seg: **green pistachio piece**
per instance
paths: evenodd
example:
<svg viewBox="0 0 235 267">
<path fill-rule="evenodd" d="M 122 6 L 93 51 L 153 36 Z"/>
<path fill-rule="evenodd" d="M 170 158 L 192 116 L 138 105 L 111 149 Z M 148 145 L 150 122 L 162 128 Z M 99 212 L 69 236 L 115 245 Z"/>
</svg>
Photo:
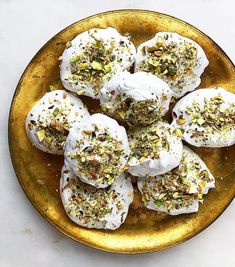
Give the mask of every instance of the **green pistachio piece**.
<svg viewBox="0 0 235 267">
<path fill-rule="evenodd" d="M 58 115 L 60 111 L 59 108 L 55 108 L 53 112 L 53 116 L 57 116 Z"/>
<path fill-rule="evenodd" d="M 37 133 L 37 136 L 39 140 L 39 142 L 42 142 L 44 140 L 45 136 L 45 131 L 43 128 L 41 131 L 40 129 Z"/>
<path fill-rule="evenodd" d="M 74 63 L 80 60 L 80 57 L 78 55 L 76 55 L 74 56 L 70 59 L 71 64 L 72 63 Z"/>
<path fill-rule="evenodd" d="M 164 203 L 160 200 L 155 200 L 154 203 L 157 207 L 159 207 Z"/>
<path fill-rule="evenodd" d="M 107 73 L 111 72 L 111 65 L 109 62 L 108 64 L 104 66 L 105 72 Z"/>
<path fill-rule="evenodd" d="M 97 70 L 102 70 L 102 66 L 99 62 L 95 61 L 94 60 L 91 64 L 92 69 Z"/>
</svg>

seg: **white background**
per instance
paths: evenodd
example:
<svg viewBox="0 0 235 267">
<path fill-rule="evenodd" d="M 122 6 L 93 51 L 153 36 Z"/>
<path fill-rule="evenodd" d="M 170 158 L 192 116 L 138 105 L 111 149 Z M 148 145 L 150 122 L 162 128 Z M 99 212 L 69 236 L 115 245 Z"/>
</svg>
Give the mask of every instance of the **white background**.
<svg viewBox="0 0 235 267">
<path fill-rule="evenodd" d="M 235 227 L 235 201 L 230 205 L 220 218 L 202 233 L 183 244 L 171 249 L 156 253 L 141 255 L 118 255 L 97 251 L 79 244 L 65 237 L 46 222 L 31 205 L 23 193 L 16 179 L 9 157 L 7 134 L 7 124 L 10 102 L 18 80 L 28 62 L 44 43 L 59 31 L 74 22 L 87 16 L 103 11 L 125 8 L 135 8 L 155 10 L 178 17 L 194 25 L 207 34 L 220 45 L 235 63 L 235 13 L 235 0 L 229 0 L 116 0 L 92 0 L 39 0 L 35 1 L 25 0 L 0 0 L 0 179 L 1 183 L 0 206 L 0 267 L 35 267 L 39 266 L 46 267 L 78 266 L 85 267 L 94 266 L 98 267 L 115 266 L 177 267 L 212 266 L 235 267 L 234 249 Z"/>
</svg>

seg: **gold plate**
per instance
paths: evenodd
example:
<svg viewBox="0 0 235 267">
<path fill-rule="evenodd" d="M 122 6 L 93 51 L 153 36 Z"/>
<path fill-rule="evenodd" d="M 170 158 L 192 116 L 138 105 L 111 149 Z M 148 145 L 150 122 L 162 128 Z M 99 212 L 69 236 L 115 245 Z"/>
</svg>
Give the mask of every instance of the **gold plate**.
<svg viewBox="0 0 235 267">
<path fill-rule="evenodd" d="M 235 159 L 234 146 L 227 148 L 192 148 L 200 155 L 216 178 L 216 189 L 210 191 L 205 198 L 205 204 L 201 205 L 198 213 L 187 215 L 171 216 L 148 210 L 142 206 L 139 194 L 136 189 L 134 202 L 131 206 L 127 219 L 123 225 L 117 231 L 92 230 L 79 227 L 67 217 L 62 205 L 59 194 L 59 184 L 60 172 L 63 162 L 63 156 L 55 156 L 41 152 L 32 146 L 27 138 L 24 127 L 25 117 L 35 102 L 44 95 L 50 85 L 55 88 L 61 88 L 59 77 L 59 63 L 58 58 L 62 53 L 68 40 L 72 39 L 78 34 L 94 27 L 100 27 L 105 28 L 109 26 L 114 27 L 121 33 L 131 33 L 133 43 L 137 46 L 142 42 L 153 37 L 156 32 L 163 31 L 172 31 L 188 37 L 199 43 L 205 51 L 209 59 L 210 63 L 203 75 L 200 88 L 207 87 L 221 86 L 231 92 L 235 92 L 235 68 L 232 63 L 222 50 L 211 39 L 194 27 L 176 18 L 156 12 L 139 10 L 120 10 L 95 15 L 75 23 L 63 30 L 46 43 L 35 56 L 29 64 L 22 76 L 16 89 L 11 108 L 9 120 L 9 143 L 12 160 L 17 177 L 22 187 L 30 201 L 45 219 L 66 235 L 77 241 L 95 248 L 107 251 L 122 253 L 140 253 L 160 250 L 174 246 L 196 235 L 213 222 L 224 210 L 232 200 L 235 194 Z M 96 112 L 99 110 L 97 102 L 86 97 L 81 98 L 89 108 Z"/>
</svg>

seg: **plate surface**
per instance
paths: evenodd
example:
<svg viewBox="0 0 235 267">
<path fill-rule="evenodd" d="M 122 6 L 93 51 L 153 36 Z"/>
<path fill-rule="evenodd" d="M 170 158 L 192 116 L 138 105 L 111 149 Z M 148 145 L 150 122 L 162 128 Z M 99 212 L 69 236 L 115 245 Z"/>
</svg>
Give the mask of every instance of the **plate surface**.
<svg viewBox="0 0 235 267">
<path fill-rule="evenodd" d="M 95 27 L 105 28 L 109 26 L 114 27 L 121 33 L 130 33 L 133 41 L 136 46 L 152 37 L 159 31 L 172 31 L 191 38 L 200 44 L 206 52 L 210 63 L 203 75 L 199 88 L 219 86 L 235 93 L 235 68 L 229 59 L 219 47 L 207 36 L 189 24 L 175 18 L 155 12 L 139 10 L 120 10 L 100 14 L 87 18 L 69 26 L 54 37 L 38 52 L 29 64 L 19 82 L 13 100 L 9 120 L 9 143 L 12 160 L 17 177 L 22 187 L 30 201 L 45 219 L 66 235 L 82 243 L 95 248 L 107 251 L 123 253 L 140 253 L 161 250 L 178 244 L 194 236 L 208 226 L 219 216 L 232 200 L 235 194 L 235 159 L 234 146 L 227 148 L 193 148 L 202 158 L 216 178 L 216 189 L 210 191 L 205 198 L 205 204 L 201 205 L 198 213 L 187 215 L 182 215 L 174 217 L 148 210 L 142 206 L 139 194 L 136 189 L 134 202 L 131 206 L 127 219 L 120 229 L 115 231 L 91 230 L 80 227 L 73 223 L 66 215 L 59 196 L 59 185 L 60 171 L 63 164 L 63 157 L 50 155 L 42 152 L 33 147 L 28 140 L 24 128 L 25 117 L 35 102 L 45 94 L 49 87 L 61 89 L 59 78 L 59 64 L 58 57 L 62 54 L 66 42 L 82 32 Z M 82 99 L 92 112 L 100 111 L 98 102 L 82 96 Z"/>
</svg>

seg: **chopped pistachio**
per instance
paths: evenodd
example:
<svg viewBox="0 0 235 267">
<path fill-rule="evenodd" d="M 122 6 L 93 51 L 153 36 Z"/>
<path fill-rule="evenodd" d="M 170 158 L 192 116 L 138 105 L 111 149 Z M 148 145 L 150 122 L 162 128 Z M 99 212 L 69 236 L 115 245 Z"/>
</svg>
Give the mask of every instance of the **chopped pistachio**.
<svg viewBox="0 0 235 267">
<path fill-rule="evenodd" d="M 80 63 L 79 66 L 81 69 L 85 69 L 87 67 L 87 63 Z"/>
<path fill-rule="evenodd" d="M 59 108 L 55 108 L 53 112 L 53 116 L 57 116 L 58 115 L 60 111 Z"/>
<path fill-rule="evenodd" d="M 66 48 L 70 48 L 72 46 L 72 42 L 70 41 L 69 40 L 66 44 Z"/>
<path fill-rule="evenodd" d="M 120 203 L 119 205 L 118 203 L 118 209 L 121 210 L 124 208 L 124 205 Z"/>
<path fill-rule="evenodd" d="M 95 61 L 94 60 L 91 64 L 91 67 L 95 70 L 102 70 L 102 66 L 99 62 Z"/>
<path fill-rule="evenodd" d="M 203 170 L 200 174 L 200 178 L 203 179 L 208 179 L 209 175 L 209 174 L 207 170 Z"/>
<path fill-rule="evenodd" d="M 111 71 L 111 65 L 109 62 L 108 64 L 104 66 L 104 69 L 106 73 L 112 72 Z"/>
<path fill-rule="evenodd" d="M 74 63 L 80 60 L 80 58 L 77 54 L 76 56 L 73 56 L 70 60 L 71 63 Z"/>
<path fill-rule="evenodd" d="M 163 202 L 160 200 L 156 200 L 155 199 L 154 204 L 158 207 L 162 206 Z"/>
<path fill-rule="evenodd" d="M 85 91 L 85 89 L 79 89 L 78 91 L 77 89 L 77 94 L 80 95 L 84 95 Z"/>
<path fill-rule="evenodd" d="M 159 48 L 160 47 L 164 44 L 164 39 L 160 36 L 158 36 L 156 44 Z"/>
<path fill-rule="evenodd" d="M 182 118 L 181 120 L 180 118 L 176 120 L 176 122 L 178 125 L 182 125 L 185 124 L 186 120 Z"/>
<path fill-rule="evenodd" d="M 91 130 L 84 130 L 83 133 L 90 135 L 92 135 L 93 131 Z"/>
<path fill-rule="evenodd" d="M 118 112 L 118 113 L 121 118 L 121 119 L 125 119 L 125 112 L 123 111 L 122 111 Z"/>
<path fill-rule="evenodd" d="M 166 195 L 166 193 L 161 193 L 158 198 L 158 200 L 159 200 L 163 199 Z"/>
<path fill-rule="evenodd" d="M 37 133 L 37 136 L 39 140 L 39 142 L 42 142 L 44 140 L 45 136 L 45 131 L 43 128 L 41 131 L 40 129 Z"/>
<path fill-rule="evenodd" d="M 197 122 L 200 126 L 206 121 L 202 118 L 199 118 L 197 121 Z"/>
<path fill-rule="evenodd" d="M 183 134 L 181 130 L 177 128 L 175 131 L 176 136 L 180 138 L 184 137 L 183 136 Z"/>
</svg>

